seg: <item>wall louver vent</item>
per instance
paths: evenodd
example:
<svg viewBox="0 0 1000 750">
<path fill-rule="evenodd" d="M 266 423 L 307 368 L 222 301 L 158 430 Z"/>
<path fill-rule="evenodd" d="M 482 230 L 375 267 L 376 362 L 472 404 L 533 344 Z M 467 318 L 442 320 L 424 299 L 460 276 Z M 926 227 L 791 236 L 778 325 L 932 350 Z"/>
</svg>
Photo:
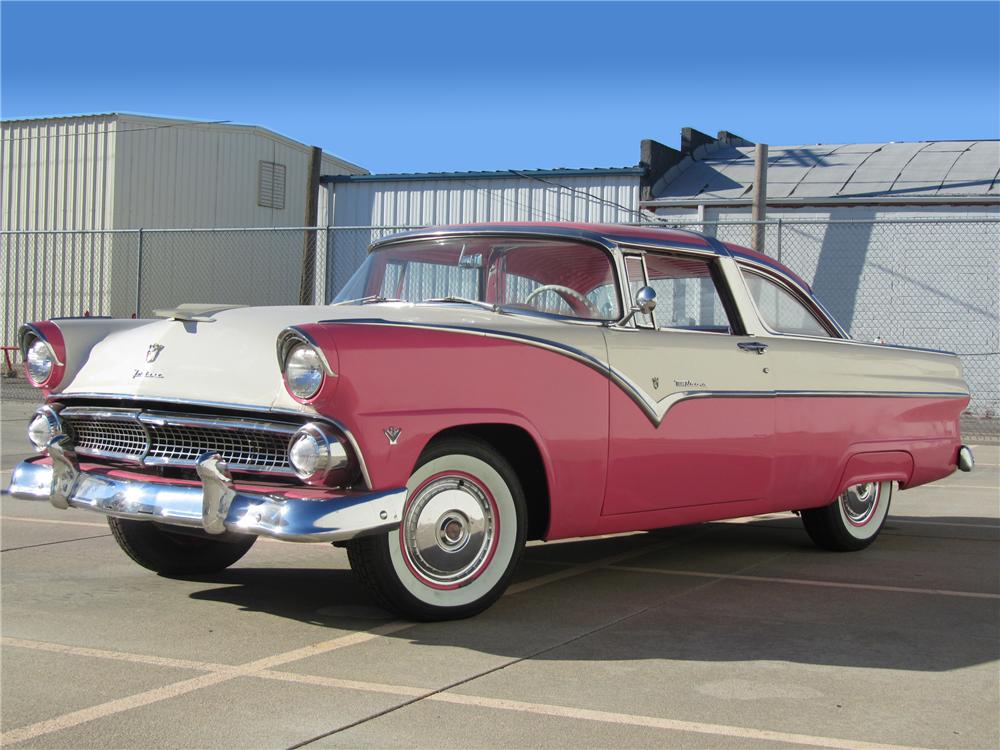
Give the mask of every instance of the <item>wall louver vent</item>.
<svg viewBox="0 0 1000 750">
<path fill-rule="evenodd" d="M 257 204 L 263 208 L 284 209 L 285 201 L 286 166 L 272 162 L 260 161 L 258 176 L 258 195 Z"/>
</svg>

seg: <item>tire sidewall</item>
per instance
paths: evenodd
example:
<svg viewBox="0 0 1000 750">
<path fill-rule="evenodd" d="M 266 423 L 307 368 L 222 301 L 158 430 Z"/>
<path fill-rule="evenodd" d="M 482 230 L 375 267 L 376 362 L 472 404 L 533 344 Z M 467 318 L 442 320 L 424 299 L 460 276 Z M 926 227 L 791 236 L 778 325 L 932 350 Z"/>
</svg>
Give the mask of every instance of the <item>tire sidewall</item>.
<svg viewBox="0 0 1000 750">
<path fill-rule="evenodd" d="M 452 453 L 427 460 L 416 469 L 407 483 L 408 498 L 413 496 L 414 491 L 432 476 L 453 471 L 471 475 L 487 489 L 492 496 L 497 512 L 498 536 L 495 549 L 489 564 L 476 579 L 458 588 L 439 589 L 429 586 L 414 575 L 407 563 L 402 547 L 401 529 L 388 533 L 385 538 L 391 569 L 402 590 L 420 606 L 437 610 L 450 610 L 481 609 L 496 599 L 505 587 L 523 548 L 525 532 L 525 516 L 522 499 L 496 467 L 482 458 L 468 453 Z"/>
<path fill-rule="evenodd" d="M 836 513 L 840 521 L 841 531 L 851 539 L 860 542 L 867 542 L 873 540 L 880 532 L 887 516 L 893 492 L 893 482 L 879 482 L 878 487 L 878 495 L 874 511 L 864 523 L 859 525 L 852 522 L 847 515 L 840 497 L 835 501 Z"/>
</svg>

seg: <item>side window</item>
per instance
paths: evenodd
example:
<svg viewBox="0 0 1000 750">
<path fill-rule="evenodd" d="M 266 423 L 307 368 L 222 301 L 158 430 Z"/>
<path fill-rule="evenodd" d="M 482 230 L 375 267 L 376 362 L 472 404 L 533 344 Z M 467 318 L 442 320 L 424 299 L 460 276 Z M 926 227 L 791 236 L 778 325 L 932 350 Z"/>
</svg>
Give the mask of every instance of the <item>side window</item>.
<svg viewBox="0 0 1000 750">
<path fill-rule="evenodd" d="M 657 292 L 657 304 L 655 311 L 656 325 L 661 328 L 674 328 L 727 334 L 731 332 L 731 326 L 723 303 L 712 276 L 710 262 L 703 259 L 669 255 L 647 254 L 646 267 L 649 277 L 649 285 Z"/>
<path fill-rule="evenodd" d="M 827 337 L 831 335 L 806 306 L 790 292 L 780 285 L 757 273 L 742 269 L 741 271 L 764 323 L 772 330 L 779 333 Z"/>
<path fill-rule="evenodd" d="M 633 304 L 638 290 L 647 284 L 646 275 L 643 264 L 642 256 L 625 256 L 625 263 L 629 293 L 629 305 Z M 648 314 L 636 313 L 632 320 L 633 326 L 648 328 L 654 327 L 652 315 Z"/>
</svg>

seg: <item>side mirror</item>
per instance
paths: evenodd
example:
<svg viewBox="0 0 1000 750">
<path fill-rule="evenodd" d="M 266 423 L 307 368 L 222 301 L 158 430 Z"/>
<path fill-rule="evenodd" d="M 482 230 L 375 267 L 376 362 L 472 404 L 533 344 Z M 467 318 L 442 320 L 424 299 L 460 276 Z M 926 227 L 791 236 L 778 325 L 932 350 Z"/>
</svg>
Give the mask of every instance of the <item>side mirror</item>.
<svg viewBox="0 0 1000 750">
<path fill-rule="evenodd" d="M 635 303 L 636 311 L 646 315 L 652 312 L 656 306 L 656 292 L 652 287 L 644 286 L 638 290 L 635 296 Z"/>
<path fill-rule="evenodd" d="M 629 311 L 617 324 L 622 326 L 627 325 L 638 312 L 646 316 L 656 308 L 656 293 L 654 289 L 648 286 L 644 286 L 637 291 L 634 298 L 634 303 Z"/>
</svg>

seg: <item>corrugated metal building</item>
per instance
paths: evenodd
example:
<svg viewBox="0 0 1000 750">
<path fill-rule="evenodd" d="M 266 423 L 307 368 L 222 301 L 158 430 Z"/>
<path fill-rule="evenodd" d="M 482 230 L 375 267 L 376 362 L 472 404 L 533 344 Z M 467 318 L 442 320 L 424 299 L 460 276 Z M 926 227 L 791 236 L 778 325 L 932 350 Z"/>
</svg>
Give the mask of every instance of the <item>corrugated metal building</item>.
<svg viewBox="0 0 1000 750">
<path fill-rule="evenodd" d="M 29 230 L 303 226 L 311 148 L 261 127 L 111 113 L 70 117 L 3 121 L 0 125 L 0 169 L 3 230 Z M 326 153 L 322 158 L 322 173 L 332 175 L 365 174 L 367 170 Z"/>
<path fill-rule="evenodd" d="M 157 228 L 302 227 L 306 220 L 307 193 L 315 189 L 317 200 L 325 190 L 309 183 L 312 148 L 263 128 L 113 113 L 71 117 L 0 122 L 0 260 L 5 283 L 0 294 L 0 340 L 12 344 L 19 323 L 51 316 L 91 313 L 126 316 L 185 301 L 224 301 L 284 304 L 298 300 L 304 241 L 303 232 L 213 233 L 175 233 L 148 231 Z M 365 169 L 328 154 L 320 155 L 321 175 L 364 174 Z M 326 200 L 319 200 L 318 223 L 326 224 Z M 142 236 L 122 230 L 147 229 Z M 316 267 L 325 269 L 325 258 L 319 257 Z"/>
<path fill-rule="evenodd" d="M 640 186 L 645 170 L 640 167 L 391 174 L 348 176 L 325 176 L 327 211 L 335 228 L 330 237 L 330 289 L 339 289 L 359 265 L 374 234 L 363 227 L 416 227 L 429 225 L 505 221 L 635 222 L 639 219 L 638 206 Z"/>
<path fill-rule="evenodd" d="M 1000 408 L 1000 223 L 1000 140 L 966 140 L 859 144 L 771 146 L 768 153 L 766 253 L 783 260 L 809 281 L 837 318 L 856 337 L 957 351 L 962 354 L 968 380 L 973 386 L 973 412 L 995 416 Z M 751 243 L 749 226 L 724 223 L 750 220 L 754 173 L 754 144 L 724 131 L 716 138 L 685 128 L 680 152 L 657 144 L 665 170 L 649 186 L 640 206 L 667 221 L 698 222 L 693 226 L 744 245 Z"/>
</svg>

